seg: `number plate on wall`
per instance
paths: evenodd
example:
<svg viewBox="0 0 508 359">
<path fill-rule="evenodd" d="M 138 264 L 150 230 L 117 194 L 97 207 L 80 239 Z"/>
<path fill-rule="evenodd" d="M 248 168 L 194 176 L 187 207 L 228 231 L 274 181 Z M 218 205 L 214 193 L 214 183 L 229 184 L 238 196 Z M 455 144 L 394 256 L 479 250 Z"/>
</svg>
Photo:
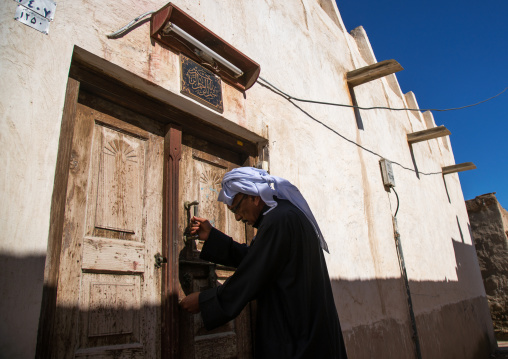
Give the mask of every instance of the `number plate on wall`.
<svg viewBox="0 0 508 359">
<path fill-rule="evenodd" d="M 20 5 L 19 4 L 16 10 L 14 19 L 39 31 L 47 35 L 49 32 L 49 27 L 50 21 L 42 16 L 31 10 Z"/>
<path fill-rule="evenodd" d="M 37 13 L 50 21 L 53 21 L 56 8 L 57 4 L 51 0 L 14 0 L 19 4 L 32 11 Z"/>
<path fill-rule="evenodd" d="M 182 54 L 180 54 L 181 74 L 181 93 L 190 97 L 208 106 L 221 113 L 223 112 L 223 104 L 221 83 L 221 79 L 213 73 L 189 58 Z"/>
</svg>

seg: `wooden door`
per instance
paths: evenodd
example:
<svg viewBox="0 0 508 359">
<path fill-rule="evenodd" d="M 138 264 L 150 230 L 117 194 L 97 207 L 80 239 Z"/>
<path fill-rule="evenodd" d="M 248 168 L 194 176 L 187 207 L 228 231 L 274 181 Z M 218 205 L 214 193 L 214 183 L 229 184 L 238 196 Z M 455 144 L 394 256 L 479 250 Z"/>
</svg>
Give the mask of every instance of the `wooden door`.
<svg viewBox="0 0 508 359">
<path fill-rule="evenodd" d="M 55 318 L 53 358 L 160 358 L 161 296 L 161 269 L 155 267 L 155 255 L 161 251 L 162 229 L 162 208 L 164 133 L 160 126 L 149 119 L 95 98 L 95 103 L 101 103 L 100 107 L 78 104 L 74 130 L 66 201 Z"/>
<path fill-rule="evenodd" d="M 217 266 L 199 259 L 199 253 L 203 244 L 192 238 L 185 239 L 185 232 L 190 216 L 197 214 L 201 217 L 209 219 L 213 226 L 233 237 L 237 241 L 245 243 L 249 236 L 243 223 L 235 221 L 233 214 L 228 211 L 226 205 L 216 200 L 221 187 L 221 180 L 226 172 L 243 164 L 246 160 L 243 156 L 192 136 L 184 134 L 182 141 L 181 161 L 179 181 L 179 217 L 178 230 L 181 237 L 177 238 L 179 253 L 179 297 L 204 290 L 223 282 L 234 273 L 234 268 Z M 251 338 L 250 315 L 247 307 L 239 317 L 223 326 L 212 331 L 207 331 L 204 327 L 200 314 L 193 315 L 181 310 L 179 314 L 180 358 L 251 358 Z M 187 210 L 185 203 L 199 202 L 199 206 L 193 206 Z"/>
</svg>

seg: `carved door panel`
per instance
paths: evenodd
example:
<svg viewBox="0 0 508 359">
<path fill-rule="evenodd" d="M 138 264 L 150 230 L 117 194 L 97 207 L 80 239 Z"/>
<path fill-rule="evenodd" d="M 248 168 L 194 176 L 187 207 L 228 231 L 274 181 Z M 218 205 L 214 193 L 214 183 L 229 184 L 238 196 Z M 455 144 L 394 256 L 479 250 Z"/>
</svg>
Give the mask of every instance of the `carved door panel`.
<svg viewBox="0 0 508 359">
<path fill-rule="evenodd" d="M 182 141 L 182 151 L 179 187 L 180 191 L 179 200 L 181 211 L 179 217 L 179 231 L 182 235 L 179 245 L 179 259 L 180 299 L 190 293 L 204 290 L 223 282 L 234 273 L 234 268 L 230 268 L 212 264 L 198 259 L 203 244 L 193 238 L 185 238 L 185 230 L 190 218 L 193 214 L 209 219 L 213 226 L 234 238 L 238 242 L 245 242 L 247 238 L 245 224 L 235 221 L 234 216 L 223 203 L 217 202 L 217 197 L 221 187 L 221 180 L 226 172 L 243 164 L 242 156 L 215 146 L 207 142 L 185 134 Z M 251 341 L 250 314 L 247 307 L 239 317 L 223 326 L 212 331 L 207 331 L 204 327 L 200 314 L 192 315 L 181 310 L 179 315 L 180 321 L 180 358 L 251 358 Z M 189 208 L 189 204 L 196 201 L 200 204 Z"/>
<path fill-rule="evenodd" d="M 160 288 L 161 284 L 160 269 L 155 267 L 155 255 L 161 251 L 162 229 L 162 205 L 164 134 L 156 124 L 147 119 L 128 111 L 115 110 L 115 117 L 110 116 L 78 103 L 73 141 L 65 212 L 64 231 L 58 284 L 54 358 L 160 358 Z M 123 117 L 143 123 L 142 128 L 123 121 Z"/>
</svg>

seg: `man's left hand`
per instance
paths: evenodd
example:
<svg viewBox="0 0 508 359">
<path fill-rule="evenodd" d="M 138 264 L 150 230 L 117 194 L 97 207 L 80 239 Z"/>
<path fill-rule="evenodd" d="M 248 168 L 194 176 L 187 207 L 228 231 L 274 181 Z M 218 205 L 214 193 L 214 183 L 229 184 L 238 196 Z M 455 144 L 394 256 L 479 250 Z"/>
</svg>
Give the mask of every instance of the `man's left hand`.
<svg viewBox="0 0 508 359">
<path fill-rule="evenodd" d="M 182 308 L 190 313 L 195 314 L 200 312 L 199 303 L 199 292 L 194 292 L 196 293 L 192 293 L 181 300 L 181 302 L 179 303 Z"/>
</svg>

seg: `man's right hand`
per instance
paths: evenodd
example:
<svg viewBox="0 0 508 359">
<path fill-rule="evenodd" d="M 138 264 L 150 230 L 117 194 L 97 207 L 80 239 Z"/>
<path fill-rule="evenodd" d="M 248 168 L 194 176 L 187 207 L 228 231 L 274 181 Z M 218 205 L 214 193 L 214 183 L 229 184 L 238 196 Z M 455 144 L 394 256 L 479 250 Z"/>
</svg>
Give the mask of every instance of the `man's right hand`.
<svg viewBox="0 0 508 359">
<path fill-rule="evenodd" d="M 208 238 L 212 228 L 213 228 L 209 221 L 207 219 L 196 217 L 192 217 L 190 225 L 190 233 L 193 235 L 197 234 L 200 240 L 205 242 Z"/>
</svg>

